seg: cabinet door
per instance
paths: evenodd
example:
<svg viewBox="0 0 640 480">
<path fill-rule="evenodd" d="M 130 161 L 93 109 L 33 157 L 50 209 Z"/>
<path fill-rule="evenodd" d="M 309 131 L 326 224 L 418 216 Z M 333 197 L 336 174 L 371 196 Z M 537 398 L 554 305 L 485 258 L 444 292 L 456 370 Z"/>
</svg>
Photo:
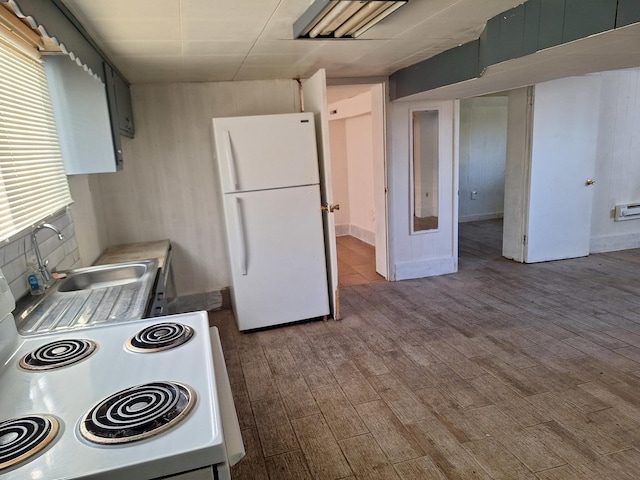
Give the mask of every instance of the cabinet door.
<svg viewBox="0 0 640 480">
<path fill-rule="evenodd" d="M 115 156 L 117 170 L 122 170 L 123 166 L 122 144 L 120 136 L 119 121 L 115 83 L 114 81 L 113 70 L 106 62 L 103 62 L 109 112 Z"/>
<path fill-rule="evenodd" d="M 112 172 L 116 171 L 112 138 L 112 132 L 107 98 L 104 84 L 98 79 L 92 77 L 67 56 L 46 56 L 45 68 L 61 151 L 67 175 Z"/>
<path fill-rule="evenodd" d="M 129 86 L 125 82 L 124 80 L 117 72 L 113 71 L 113 75 L 115 90 L 118 115 L 118 122 L 120 134 L 130 138 L 134 137 L 135 130 L 134 126 L 133 117 L 132 105 Z"/>
</svg>

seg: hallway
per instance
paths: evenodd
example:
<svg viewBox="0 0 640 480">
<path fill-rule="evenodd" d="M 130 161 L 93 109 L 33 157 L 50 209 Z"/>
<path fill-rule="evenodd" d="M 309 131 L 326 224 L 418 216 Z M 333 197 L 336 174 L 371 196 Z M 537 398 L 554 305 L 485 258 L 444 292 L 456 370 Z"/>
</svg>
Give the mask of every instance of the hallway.
<svg viewBox="0 0 640 480">
<path fill-rule="evenodd" d="M 338 278 L 340 287 L 364 284 L 386 280 L 375 271 L 375 247 L 364 242 L 352 236 L 339 236 L 336 238 L 338 255 Z"/>
</svg>

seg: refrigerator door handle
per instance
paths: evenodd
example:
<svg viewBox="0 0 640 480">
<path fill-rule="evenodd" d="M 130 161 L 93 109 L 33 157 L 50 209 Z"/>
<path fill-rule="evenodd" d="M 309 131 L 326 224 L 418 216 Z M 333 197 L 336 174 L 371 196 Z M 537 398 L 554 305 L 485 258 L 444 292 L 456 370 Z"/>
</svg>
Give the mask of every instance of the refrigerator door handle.
<svg viewBox="0 0 640 480">
<path fill-rule="evenodd" d="M 228 130 L 225 130 L 223 135 L 224 141 L 224 145 L 227 161 L 230 180 L 233 191 L 238 190 L 238 183 L 236 165 L 231 142 L 230 133 Z"/>
<path fill-rule="evenodd" d="M 247 251 L 242 212 L 241 198 L 235 197 L 236 213 L 237 223 L 238 229 L 238 233 L 240 245 L 240 271 L 241 275 L 246 276 L 247 274 Z"/>
</svg>

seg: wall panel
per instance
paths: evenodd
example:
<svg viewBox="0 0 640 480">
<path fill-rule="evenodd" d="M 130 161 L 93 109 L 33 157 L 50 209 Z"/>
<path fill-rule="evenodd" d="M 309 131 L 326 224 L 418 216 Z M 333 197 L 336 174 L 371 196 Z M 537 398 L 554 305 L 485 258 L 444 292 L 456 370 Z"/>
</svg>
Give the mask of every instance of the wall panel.
<svg viewBox="0 0 640 480">
<path fill-rule="evenodd" d="M 183 295 L 218 290 L 230 284 L 219 185 L 212 147 L 211 118 L 216 117 L 299 112 L 298 83 L 292 80 L 263 81 L 135 85 L 132 89 L 137 128 L 136 139 L 123 139 L 124 154 L 128 160 L 124 172 L 100 175 L 100 189 L 110 245 L 169 238 L 174 246 L 174 261 L 178 294 Z"/>
</svg>

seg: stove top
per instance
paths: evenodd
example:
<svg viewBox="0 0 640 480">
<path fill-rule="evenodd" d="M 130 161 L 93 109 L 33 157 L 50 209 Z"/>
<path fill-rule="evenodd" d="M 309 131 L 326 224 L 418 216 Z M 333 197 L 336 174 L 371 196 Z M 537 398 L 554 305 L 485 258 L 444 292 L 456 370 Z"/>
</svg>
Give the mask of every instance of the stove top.
<svg viewBox="0 0 640 480">
<path fill-rule="evenodd" d="M 40 447 L 30 459 L 20 455 L 0 465 L 0 476 L 4 480 L 39 478 L 50 480 L 87 478 L 107 480 L 124 478 L 153 479 L 225 462 L 226 458 L 210 343 L 208 319 L 205 311 L 164 317 L 191 330 L 190 339 L 177 347 L 145 354 L 130 351 L 126 346 L 127 341 L 143 330 L 158 324 L 157 318 L 97 327 L 82 331 L 82 339 L 73 331 L 43 336 L 8 338 L 4 324 L 8 322 L 0 320 L 0 351 L 3 355 L 0 371 L 0 422 L 21 418 L 46 418 L 51 424 L 50 444 Z M 28 371 L 20 364 L 28 358 L 64 357 L 80 346 L 77 342 L 98 345 L 80 361 L 65 363 L 65 367 L 42 371 Z M 132 421 L 133 437 L 131 443 L 119 443 L 123 435 L 122 423 L 125 418 Z M 157 408 L 165 424 L 158 427 L 142 410 Z M 18 441 L 15 433 L 0 434 L 0 445 Z M 171 397 L 169 409 L 160 405 L 159 398 L 166 396 Z M 148 421 L 154 425 L 150 433 L 141 428 Z M 89 418 L 101 427 L 96 431 L 88 422 Z M 100 433 L 105 426 L 107 433 Z M 110 441 L 99 440 L 108 437 Z"/>
</svg>

